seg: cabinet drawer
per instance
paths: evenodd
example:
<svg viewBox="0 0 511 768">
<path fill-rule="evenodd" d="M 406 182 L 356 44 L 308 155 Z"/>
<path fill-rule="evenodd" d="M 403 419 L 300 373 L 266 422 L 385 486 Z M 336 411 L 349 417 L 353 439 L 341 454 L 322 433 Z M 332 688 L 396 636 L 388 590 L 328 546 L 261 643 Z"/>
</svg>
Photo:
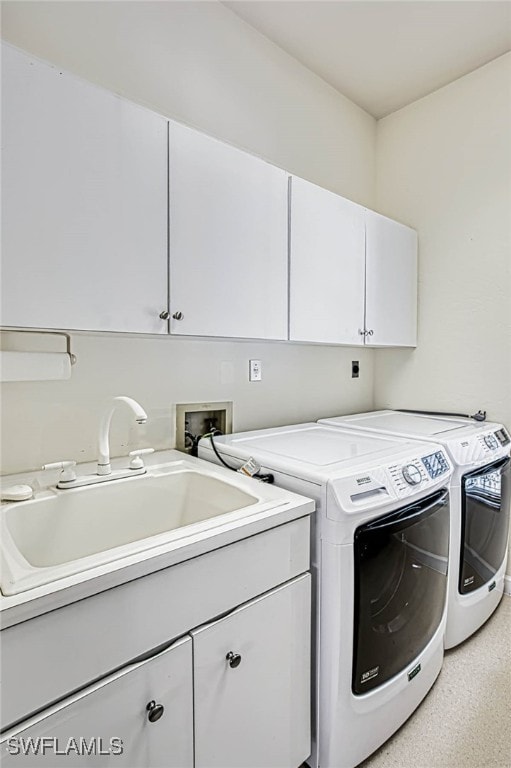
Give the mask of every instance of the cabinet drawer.
<svg viewBox="0 0 511 768">
<path fill-rule="evenodd" d="M 129 667 L 33 718 L 5 735 L 0 743 L 3 768 L 42 765 L 52 768 L 61 762 L 67 766 L 116 766 L 154 768 L 188 768 L 193 766 L 192 640 L 188 636 L 152 658 Z M 77 749 L 70 747 L 71 739 L 78 745 L 86 744 L 91 754 L 77 755 Z M 155 715 L 160 713 L 154 707 L 151 713 L 146 709 L 150 701 L 163 706 L 163 714 L 155 721 Z M 68 757 L 61 756 L 55 751 L 68 752 Z M 149 721 L 149 713 L 154 721 Z"/>
<path fill-rule="evenodd" d="M 310 755 L 310 645 L 311 577 L 307 574 L 241 607 L 226 617 L 192 632 L 194 655 L 195 743 L 195 764 L 197 768 L 296 768 Z"/>
</svg>

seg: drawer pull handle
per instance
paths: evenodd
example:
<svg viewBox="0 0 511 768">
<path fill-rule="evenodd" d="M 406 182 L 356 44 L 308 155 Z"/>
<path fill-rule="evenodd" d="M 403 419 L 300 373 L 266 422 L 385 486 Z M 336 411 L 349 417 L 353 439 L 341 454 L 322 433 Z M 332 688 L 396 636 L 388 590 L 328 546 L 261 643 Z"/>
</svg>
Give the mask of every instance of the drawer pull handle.
<svg viewBox="0 0 511 768">
<path fill-rule="evenodd" d="M 241 655 L 231 651 L 226 655 L 226 659 L 229 663 L 230 668 L 236 668 L 240 665 L 241 661 Z"/>
<path fill-rule="evenodd" d="M 153 700 L 148 703 L 146 708 L 148 712 L 148 720 L 152 723 L 157 722 L 162 716 L 164 712 L 164 707 L 162 704 L 158 704 Z"/>
</svg>

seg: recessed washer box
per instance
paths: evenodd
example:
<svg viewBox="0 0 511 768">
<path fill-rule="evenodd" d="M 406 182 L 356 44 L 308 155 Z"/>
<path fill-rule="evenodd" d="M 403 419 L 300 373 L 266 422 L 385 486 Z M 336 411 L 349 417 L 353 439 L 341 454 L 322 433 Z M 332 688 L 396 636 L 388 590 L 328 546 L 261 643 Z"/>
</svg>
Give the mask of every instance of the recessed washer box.
<svg viewBox="0 0 511 768">
<path fill-rule="evenodd" d="M 211 402 L 176 404 L 176 449 L 189 453 L 192 447 L 187 439 L 187 433 L 194 436 L 198 436 L 208 433 L 214 428 L 225 434 L 232 434 L 232 412 L 233 404 L 231 400 L 222 402 Z"/>
</svg>

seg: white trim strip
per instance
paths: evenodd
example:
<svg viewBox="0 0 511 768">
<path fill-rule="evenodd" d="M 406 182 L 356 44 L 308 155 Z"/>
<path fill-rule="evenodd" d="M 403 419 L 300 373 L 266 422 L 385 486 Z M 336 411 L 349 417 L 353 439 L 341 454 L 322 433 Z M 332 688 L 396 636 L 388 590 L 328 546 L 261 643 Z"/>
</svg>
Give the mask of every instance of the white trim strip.
<svg viewBox="0 0 511 768">
<path fill-rule="evenodd" d="M 511 596 L 511 575 L 505 575 L 504 578 L 504 594 L 510 596 Z"/>
</svg>

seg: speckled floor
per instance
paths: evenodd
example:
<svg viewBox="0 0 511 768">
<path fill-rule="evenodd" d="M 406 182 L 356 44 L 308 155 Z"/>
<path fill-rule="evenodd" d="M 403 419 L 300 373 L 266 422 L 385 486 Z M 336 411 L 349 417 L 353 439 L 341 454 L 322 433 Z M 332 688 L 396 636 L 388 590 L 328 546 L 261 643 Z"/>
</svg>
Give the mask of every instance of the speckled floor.
<svg viewBox="0 0 511 768">
<path fill-rule="evenodd" d="M 360 768 L 511 768 L 511 597 L 504 596 L 498 609 L 487 623 L 471 638 L 460 646 L 447 652 L 440 676 L 425 700 L 401 729 L 375 753 L 361 764 Z"/>
</svg>

